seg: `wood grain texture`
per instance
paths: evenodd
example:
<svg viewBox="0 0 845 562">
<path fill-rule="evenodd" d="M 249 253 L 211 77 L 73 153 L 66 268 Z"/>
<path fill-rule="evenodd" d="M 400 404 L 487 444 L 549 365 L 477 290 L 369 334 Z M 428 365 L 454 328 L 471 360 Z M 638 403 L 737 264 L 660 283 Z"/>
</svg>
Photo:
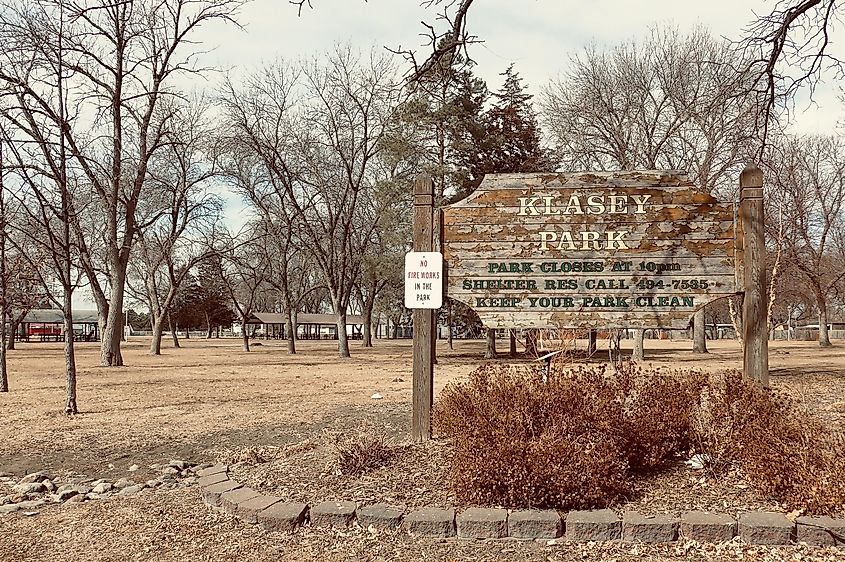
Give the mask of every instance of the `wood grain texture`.
<svg viewBox="0 0 845 562">
<path fill-rule="evenodd" d="M 744 271 L 743 328 L 744 375 L 765 386 L 769 386 L 768 359 L 768 334 L 765 232 L 764 223 L 764 207 L 762 197 L 763 175 L 757 166 L 748 166 L 742 173 L 740 179 L 740 213 L 743 232 Z"/>
<path fill-rule="evenodd" d="M 694 311 L 709 302 L 736 293 L 734 230 L 735 215 L 733 203 L 723 203 L 692 185 L 684 173 L 673 171 L 637 171 L 633 172 L 560 174 L 499 174 L 486 176 L 479 189 L 467 198 L 443 209 L 443 251 L 448 273 L 447 294 L 474 308 L 486 326 L 499 328 L 580 327 L 686 327 Z M 693 297 L 665 307 L 660 297 Z M 546 307 L 539 304 L 546 298 L 558 298 Z"/>
<path fill-rule="evenodd" d="M 435 309 L 416 309 L 413 313 L 413 359 L 412 382 L 412 441 L 421 442 L 429 440 L 432 434 L 431 421 L 431 414 L 433 403 L 433 373 L 435 341 Z M 439 221 L 435 221 L 435 214 L 433 206 L 434 184 L 429 176 L 421 175 L 415 181 L 414 228 L 413 250 L 420 252 L 434 251 L 435 247 L 434 239 L 440 239 Z"/>
</svg>

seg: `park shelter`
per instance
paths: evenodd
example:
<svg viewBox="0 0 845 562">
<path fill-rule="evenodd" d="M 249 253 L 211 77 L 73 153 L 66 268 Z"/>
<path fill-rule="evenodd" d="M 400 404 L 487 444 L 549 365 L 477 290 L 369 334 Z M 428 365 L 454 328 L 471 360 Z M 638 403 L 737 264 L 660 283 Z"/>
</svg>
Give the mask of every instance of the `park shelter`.
<svg viewBox="0 0 845 562">
<path fill-rule="evenodd" d="M 18 327 L 15 336 L 19 341 L 62 341 L 64 337 L 63 331 L 64 327 L 63 312 L 58 309 L 33 309 L 26 314 Z M 79 341 L 99 341 L 99 333 L 98 314 L 96 310 L 73 310 L 73 324 L 74 340 Z"/>
<path fill-rule="evenodd" d="M 296 313 L 297 339 L 337 339 L 337 316 L 333 314 L 305 313 Z M 261 326 L 264 339 L 286 339 L 285 328 L 287 316 L 285 313 L 262 312 L 253 312 L 246 322 L 246 326 Z M 362 327 L 365 319 L 360 315 L 347 315 L 347 333 L 353 338 L 360 337 Z"/>
</svg>

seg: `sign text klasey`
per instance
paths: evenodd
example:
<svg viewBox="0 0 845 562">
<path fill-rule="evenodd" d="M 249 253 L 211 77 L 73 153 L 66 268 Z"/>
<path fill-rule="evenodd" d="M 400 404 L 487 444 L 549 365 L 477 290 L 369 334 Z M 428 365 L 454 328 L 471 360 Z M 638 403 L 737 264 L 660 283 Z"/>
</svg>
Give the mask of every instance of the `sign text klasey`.
<svg viewBox="0 0 845 562">
<path fill-rule="evenodd" d="M 443 258 L 440 252 L 408 252 L 405 258 L 405 307 L 411 309 L 437 309 L 442 305 L 443 284 Z"/>
<path fill-rule="evenodd" d="M 512 174 L 488 175 L 473 195 L 443 210 L 443 251 L 449 270 L 448 294 L 472 307 L 488 327 L 685 327 L 694 311 L 709 302 L 736 292 L 734 261 L 734 205 L 717 201 L 711 194 L 697 188 L 679 171 L 628 172 L 561 174 Z"/>
</svg>

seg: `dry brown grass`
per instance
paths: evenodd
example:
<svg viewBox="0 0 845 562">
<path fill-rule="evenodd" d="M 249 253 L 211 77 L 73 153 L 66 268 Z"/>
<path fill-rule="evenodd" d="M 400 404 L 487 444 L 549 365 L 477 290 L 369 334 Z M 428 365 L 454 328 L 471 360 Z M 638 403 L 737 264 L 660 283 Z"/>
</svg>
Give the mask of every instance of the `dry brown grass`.
<svg viewBox="0 0 845 562">
<path fill-rule="evenodd" d="M 79 345 L 79 416 L 70 419 L 61 414 L 63 391 L 61 351 L 57 345 L 29 344 L 10 354 L 10 394 L 0 395 L 0 470 L 21 474 L 33 470 L 74 471 L 105 478 L 126 476 L 129 464 L 147 465 L 179 457 L 199 461 L 251 448 L 245 459 L 270 461 L 238 468 L 242 475 L 252 474 L 256 486 L 269 481 L 310 501 L 334 497 L 365 501 L 389 495 L 399 502 L 439 504 L 449 501 L 443 477 L 432 472 L 444 464 L 443 447 L 412 449 L 389 466 L 357 479 L 324 475 L 333 450 L 319 439 L 326 430 L 352 430 L 367 422 L 384 423 L 395 441 L 404 439 L 410 418 L 411 374 L 410 342 L 377 341 L 375 350 L 362 350 L 353 342 L 353 360 L 339 360 L 332 342 L 300 342 L 300 355 L 287 357 L 283 342 L 267 342 L 247 355 L 239 350 L 239 341 L 191 340 L 183 350 L 164 348 L 161 358 L 146 355 L 148 341 L 130 341 L 125 353 L 127 368 L 99 368 L 97 345 Z M 193 490 L 127 500 L 45 509 L 35 518 L 12 516 L 0 520 L 0 561 L 85 560 L 358 560 L 459 559 L 463 560 L 615 558 L 619 560 L 652 559 L 789 559 L 800 552 L 807 559 L 807 550 L 741 547 L 721 551 L 648 547 L 602 546 L 588 552 L 563 546 L 430 544 L 396 536 L 373 541 L 364 533 L 347 537 L 306 533 L 292 537 L 265 534 L 205 511 Z M 842 427 L 845 414 L 845 344 L 822 352 L 814 342 L 771 343 L 772 384 L 793 396 L 832 427 Z M 779 507 L 753 494 L 738 474 L 722 483 L 682 468 L 635 491 L 634 510 L 672 512 L 692 507 L 725 510 Z M 690 342 L 646 341 L 647 359 L 657 365 L 718 371 L 740 366 L 741 358 L 737 342 L 710 342 L 711 354 L 702 357 L 688 353 Z M 437 394 L 449 381 L 462 380 L 480 363 L 484 342 L 459 342 L 452 353 L 440 345 L 435 381 Z M 375 391 L 385 397 L 380 401 L 370 400 Z M 278 457 L 270 447 L 287 451 Z M 318 447 L 295 445 L 317 441 Z"/>
</svg>

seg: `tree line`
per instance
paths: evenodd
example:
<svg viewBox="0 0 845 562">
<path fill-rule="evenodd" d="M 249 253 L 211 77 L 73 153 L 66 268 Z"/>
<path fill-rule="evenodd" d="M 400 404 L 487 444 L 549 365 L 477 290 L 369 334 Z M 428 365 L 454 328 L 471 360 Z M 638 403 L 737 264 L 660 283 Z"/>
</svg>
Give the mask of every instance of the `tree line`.
<svg viewBox="0 0 845 562">
<path fill-rule="evenodd" d="M 218 85 L 196 93 L 185 85 L 209 72 L 199 64 L 201 30 L 211 22 L 237 23 L 239 0 L 178 0 L 92 1 L 46 0 L 37 3 L 0 1 L 0 224 L 0 309 L 4 352 L 0 352 L 0 379 L 6 389 L 5 352 L 22 311 L 46 304 L 63 310 L 68 413 L 76 413 L 72 309 L 74 292 L 84 285 L 97 305 L 102 365 L 122 366 L 121 339 L 126 304 L 136 301 L 149 311 L 153 354 L 160 353 L 164 331 L 187 325 L 202 325 L 208 332 L 234 321 L 245 324 L 255 311 L 278 311 L 285 315 L 286 334 L 297 334 L 297 312 L 330 312 L 336 314 L 339 356 L 348 357 L 347 314 L 363 315 L 363 346 L 371 346 L 374 321 L 381 317 L 396 327 L 408 321 L 402 302 L 402 256 L 410 248 L 411 186 L 415 175 L 426 171 L 435 181 L 438 204 L 446 204 L 471 194 L 485 174 L 559 169 L 685 169 L 704 190 L 735 199 L 738 173 L 748 161 L 758 160 L 767 173 L 771 325 L 814 314 L 823 321 L 821 343 L 828 344 L 825 314 L 845 301 L 845 195 L 840 136 L 800 137 L 786 134 L 787 113 L 759 117 L 770 108 L 771 90 L 758 87 L 761 74 L 751 53 L 700 28 L 684 33 L 670 27 L 656 27 L 645 37 L 604 48 L 592 45 L 572 55 L 567 71 L 544 86 L 536 107 L 514 64 L 502 70 L 501 85 L 493 92 L 474 72 L 464 18 L 471 2 L 460 2 L 460 27 L 432 37 L 432 55 L 408 72 L 407 60 L 381 48 L 362 51 L 343 45 L 310 59 L 273 61 L 223 78 Z M 446 325 L 472 327 L 477 321 L 467 308 L 448 301 L 440 316 Z M 243 201 L 249 220 L 236 231 L 226 222 L 227 198 Z M 703 345 L 704 311 L 695 316 L 697 343 Z M 287 337 L 288 353 L 296 353 L 296 337 Z M 243 329 L 243 348 L 250 350 L 247 329 Z"/>
</svg>

